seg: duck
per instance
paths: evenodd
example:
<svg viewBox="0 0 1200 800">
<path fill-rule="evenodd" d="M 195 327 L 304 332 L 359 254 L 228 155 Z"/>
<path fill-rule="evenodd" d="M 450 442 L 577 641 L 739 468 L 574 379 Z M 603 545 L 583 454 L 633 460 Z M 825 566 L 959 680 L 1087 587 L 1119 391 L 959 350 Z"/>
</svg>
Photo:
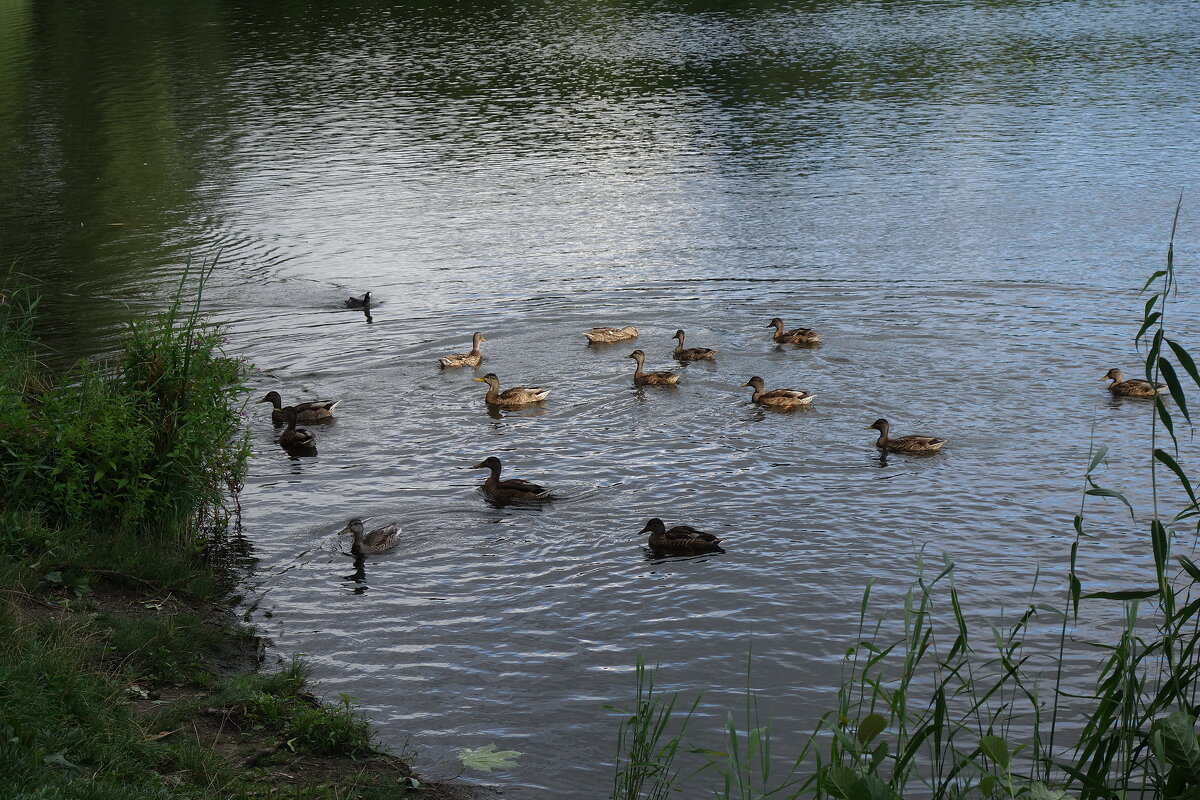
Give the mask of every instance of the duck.
<svg viewBox="0 0 1200 800">
<path fill-rule="evenodd" d="M 637 338 L 639 334 L 638 330 L 632 326 L 626 326 L 621 328 L 611 327 L 597 327 L 582 333 L 591 343 L 609 343 L 622 341 Z"/>
<path fill-rule="evenodd" d="M 645 353 L 641 349 L 633 351 L 628 357 L 636 359 L 637 364 L 634 374 L 634 385 L 676 385 L 681 377 L 677 374 L 669 371 L 643 372 Z"/>
<path fill-rule="evenodd" d="M 295 408 L 289 406 L 281 409 L 284 413 L 287 423 L 287 427 L 279 436 L 278 440 L 279 444 L 288 449 L 304 449 L 316 447 L 316 435 L 307 429 L 296 427 L 297 415 Z"/>
<path fill-rule="evenodd" d="M 466 366 L 478 366 L 482 360 L 482 356 L 479 347 L 481 342 L 489 341 L 479 332 L 474 332 L 472 338 L 472 348 L 469 353 L 451 355 L 440 358 L 439 363 L 442 368 L 454 368 Z"/>
<path fill-rule="evenodd" d="M 758 405 L 775 408 L 793 408 L 811 403 L 815 396 L 802 390 L 782 389 L 776 389 L 769 392 L 765 391 L 763 378 L 754 376 L 741 386 L 754 388 L 752 402 Z"/>
<path fill-rule="evenodd" d="M 352 309 L 365 308 L 369 307 L 370 305 L 371 292 L 367 291 L 361 299 L 353 297 L 346 299 L 345 306 Z"/>
<path fill-rule="evenodd" d="M 717 536 L 699 530 L 689 525 L 680 525 L 667 529 L 661 518 L 651 518 L 639 533 L 650 533 L 648 543 L 652 550 L 663 553 L 687 554 L 709 552 L 724 552 L 719 544 L 722 540 Z"/>
<path fill-rule="evenodd" d="M 358 518 L 352 518 L 338 535 L 343 535 L 348 533 L 352 535 L 351 552 L 355 555 L 362 555 L 383 553 L 395 546 L 399 536 L 399 525 L 395 523 L 376 529 L 364 534 L 364 528 L 363 521 Z"/>
<path fill-rule="evenodd" d="M 684 348 L 685 336 L 684 330 L 677 330 L 673 337 L 677 340 L 677 344 L 673 352 L 674 357 L 678 360 L 683 361 L 693 361 L 709 359 L 713 359 L 716 355 L 716 351 L 708 348 Z"/>
<path fill-rule="evenodd" d="M 503 500 L 536 500 L 549 499 L 551 493 L 549 489 L 535 483 L 525 480 L 512 478 L 501 480 L 502 463 L 498 458 L 490 456 L 470 469 L 489 469 L 491 473 L 481 486 L 483 492 L 494 499 Z"/>
<path fill-rule="evenodd" d="M 1114 368 L 1109 370 L 1101 380 L 1110 380 L 1114 381 L 1106 388 L 1115 395 L 1146 398 L 1150 398 L 1167 392 L 1167 385 L 1160 383 L 1151 384 L 1151 382 L 1143 379 L 1134 379 L 1124 380 L 1121 369 Z"/>
<path fill-rule="evenodd" d="M 776 343 L 813 344 L 820 342 L 820 335 L 812 328 L 798 328 L 788 331 L 784 330 L 784 324 L 781 318 L 776 317 L 765 327 L 775 327 L 773 338 Z"/>
<path fill-rule="evenodd" d="M 886 419 L 880 418 L 866 428 L 878 430 L 880 434 L 876 442 L 877 447 L 885 451 L 915 453 L 934 453 L 939 451 L 947 440 L 941 438 L 917 435 L 909 435 L 893 439 L 889 437 L 890 424 Z"/>
<path fill-rule="evenodd" d="M 298 422 L 313 422 L 333 418 L 334 411 L 341 401 L 316 400 L 304 402 L 289 406 L 295 413 Z M 266 402 L 272 404 L 272 421 L 279 423 L 285 423 L 287 419 L 280 393 L 272 390 L 256 403 L 262 403 Z"/>
<path fill-rule="evenodd" d="M 517 387 L 501 390 L 498 377 L 493 373 L 489 373 L 485 376 L 473 378 L 476 382 L 485 382 L 489 388 L 484 400 L 489 406 L 508 407 L 518 407 L 544 401 L 551 391 L 540 387 Z"/>
</svg>

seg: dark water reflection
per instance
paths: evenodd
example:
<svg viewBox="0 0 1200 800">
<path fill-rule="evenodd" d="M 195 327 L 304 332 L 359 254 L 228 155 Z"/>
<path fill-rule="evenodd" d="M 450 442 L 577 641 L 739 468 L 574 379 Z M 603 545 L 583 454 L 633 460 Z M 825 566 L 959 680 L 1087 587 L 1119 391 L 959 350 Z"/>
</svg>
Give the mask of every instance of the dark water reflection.
<svg viewBox="0 0 1200 800">
<path fill-rule="evenodd" d="M 64 358 L 102 348 L 131 307 L 161 307 L 186 262 L 220 255 L 205 307 L 230 325 L 230 347 L 258 365 L 254 392 L 344 399 L 336 423 L 317 426 L 318 455 L 289 457 L 263 407 L 246 410 L 257 441 L 245 498 L 245 532 L 259 559 L 260 620 L 285 652 L 306 651 L 330 689 L 358 696 L 394 746 L 411 734 L 427 766 L 488 742 L 527 753 L 506 780 L 535 797 L 600 797 L 614 728 L 599 706 L 628 695 L 637 651 L 662 664 L 664 684 L 705 696 L 700 723 L 716 725 L 745 684 L 745 654 L 784 739 L 797 739 L 830 704 L 866 582 L 888 603 L 901 597 L 921 551 L 953 555 L 970 609 L 1020 608 L 1035 570 L 1049 588 L 1059 576 L 1092 431 L 1111 449 L 1104 479 L 1146 505 L 1135 481 L 1150 412 L 1144 403 L 1110 400 L 1097 379 L 1112 366 L 1134 369 L 1139 284 L 1161 262 L 1176 192 L 1192 183 L 1200 154 L 1194 88 L 1200 80 L 1200 7 L 1193 3 L 999 2 L 360 3 L 101 2 L 0 5 L 0 251 L 47 284 L 45 331 Z M 1123 586 L 1149 551 L 1116 510 L 1100 507 L 1084 564 L 1090 585 Z M 537 508 L 487 505 L 468 466 L 496 453 L 512 471 L 562 491 L 561 499 Z M 648 559 L 637 532 L 651 515 L 721 534 L 728 552 L 716 557 Z M 393 553 L 355 561 L 330 537 L 352 516 L 400 520 L 404 539 Z M 902 433 L 927 432 L 950 440 L 938 457 L 878 456 L 865 425 L 883 415 Z M 544 385 L 554 391 L 541 407 L 489 414 L 474 377 L 493 370 L 505 385 Z M 813 406 L 782 415 L 753 406 L 741 385 L 752 375 L 818 396 Z M 678 389 L 634 389 L 628 351 L 646 349 L 648 368 L 683 372 Z M 774 316 L 822 331 L 820 348 L 776 347 L 764 325 Z M 482 368 L 439 371 L 435 358 L 462 351 L 475 329 L 488 336 Z M 678 328 L 720 353 L 713 363 L 674 364 L 671 335 Z M 638 342 L 588 348 L 579 332 L 598 324 L 637 325 Z M 1184 342 L 1197 324 L 1196 282 L 1185 275 L 1173 317 Z M 1191 212 L 1182 219 L 1181 265 L 1193 259 Z M 375 294 L 367 312 L 340 306 L 368 289 Z"/>
</svg>

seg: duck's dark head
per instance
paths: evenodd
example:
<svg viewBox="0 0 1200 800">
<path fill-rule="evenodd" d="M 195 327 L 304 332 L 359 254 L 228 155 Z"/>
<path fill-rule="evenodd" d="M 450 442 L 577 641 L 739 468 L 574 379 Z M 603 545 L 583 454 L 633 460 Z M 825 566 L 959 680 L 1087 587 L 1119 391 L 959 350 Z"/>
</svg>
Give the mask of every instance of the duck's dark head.
<svg viewBox="0 0 1200 800">
<path fill-rule="evenodd" d="M 282 403 L 281 395 L 276 391 L 270 391 L 262 398 L 255 403 L 259 403 L 270 402 L 276 410 L 281 407 Z"/>
<path fill-rule="evenodd" d="M 665 532 L 665 523 L 659 518 L 651 518 L 646 524 L 639 534 L 645 533 L 660 534 Z"/>
<path fill-rule="evenodd" d="M 1112 368 L 1100 380 L 1102 381 L 1111 379 L 1120 382 L 1123 376 L 1121 370 L 1116 368 Z"/>
<path fill-rule="evenodd" d="M 645 353 L 640 349 L 638 349 L 629 354 L 627 357 L 635 359 L 639 361 L 644 361 L 645 357 Z"/>
<path fill-rule="evenodd" d="M 363 520 L 359 518 L 352 518 L 340 532 L 339 530 L 339 535 L 349 534 L 362 535 L 364 526 Z"/>
<path fill-rule="evenodd" d="M 491 456 L 471 467 L 471 469 L 486 469 L 493 470 L 498 472 L 501 469 L 502 465 L 500 461 L 497 457 Z"/>
<path fill-rule="evenodd" d="M 482 377 L 477 377 L 472 380 L 486 383 L 490 386 L 499 386 L 499 380 L 496 374 L 492 373 L 488 373 Z"/>
<path fill-rule="evenodd" d="M 880 418 L 866 428 L 873 429 L 880 431 L 882 433 L 886 433 L 890 426 L 889 422 L 886 419 Z"/>
<path fill-rule="evenodd" d="M 781 318 L 776 317 L 772 319 L 770 323 L 765 327 L 774 327 L 780 329 L 784 327 L 784 324 Z"/>
<path fill-rule="evenodd" d="M 677 330 L 673 336 L 673 338 L 679 340 L 681 344 L 685 338 L 685 332 L 681 329 Z"/>
<path fill-rule="evenodd" d="M 477 347 L 479 343 L 488 341 L 481 332 L 473 332 L 473 344 Z"/>
<path fill-rule="evenodd" d="M 760 391 L 764 386 L 764 382 L 762 378 L 758 376 L 753 376 L 745 383 L 741 385 L 744 387 L 752 387 Z"/>
</svg>

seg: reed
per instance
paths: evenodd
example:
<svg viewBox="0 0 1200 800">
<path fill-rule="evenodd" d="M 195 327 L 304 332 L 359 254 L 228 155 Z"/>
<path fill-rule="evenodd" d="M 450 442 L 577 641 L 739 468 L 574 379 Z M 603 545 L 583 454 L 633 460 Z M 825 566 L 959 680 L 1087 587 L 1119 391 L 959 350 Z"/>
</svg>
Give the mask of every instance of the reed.
<svg viewBox="0 0 1200 800">
<path fill-rule="evenodd" d="M 1065 582 L 1057 608 L 1038 601 L 1040 576 L 1035 576 L 1023 608 L 1003 624 L 967 619 L 955 580 L 955 565 L 946 557 L 930 565 L 919 555 L 916 581 L 906 595 L 898 621 L 875 615 L 868 584 L 859 607 L 859 635 L 846 654 L 836 706 L 801 740 L 792 768 L 778 780 L 771 781 L 772 726 L 758 718 L 756 695 L 747 690 L 745 719 L 740 730 L 730 714 L 723 749 L 690 748 L 707 755 L 703 769 L 717 772 L 710 795 L 731 800 L 804 797 L 885 800 L 892 798 L 1063 798 L 1200 797 L 1200 741 L 1196 734 L 1200 662 L 1200 565 L 1186 554 L 1172 552 L 1178 540 L 1192 545 L 1200 528 L 1200 501 L 1179 459 L 1180 428 L 1192 425 L 1186 391 L 1200 387 L 1200 369 L 1168 326 L 1169 303 L 1177 291 L 1174 245 L 1179 209 L 1177 205 L 1164 267 L 1146 280 L 1142 323 L 1133 341 L 1143 354 L 1145 379 L 1167 384 L 1171 407 L 1162 395 L 1147 404 L 1147 474 L 1152 502 L 1142 522 L 1124 493 L 1100 483 L 1098 471 L 1108 449 L 1094 440 L 1083 474 L 1080 507 L 1073 520 L 1074 538 L 1064 558 Z M 1123 535 L 1141 537 L 1154 566 L 1142 584 L 1117 591 L 1087 591 L 1079 554 L 1095 536 L 1087 513 L 1095 502 L 1122 504 L 1129 514 Z M 1089 678 L 1067 673 L 1068 656 L 1078 665 L 1080 623 L 1100 617 L 1119 623 L 1108 639 L 1082 643 L 1099 654 Z M 1186 499 L 1178 510 L 1168 511 L 1167 493 Z M 654 751 L 657 742 L 638 742 L 639 751 Z"/>
</svg>

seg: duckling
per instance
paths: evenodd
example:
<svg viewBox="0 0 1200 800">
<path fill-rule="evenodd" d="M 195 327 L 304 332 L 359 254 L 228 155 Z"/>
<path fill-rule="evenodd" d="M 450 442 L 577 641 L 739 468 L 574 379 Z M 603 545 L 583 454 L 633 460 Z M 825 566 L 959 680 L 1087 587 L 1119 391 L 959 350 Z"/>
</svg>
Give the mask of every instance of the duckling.
<svg viewBox="0 0 1200 800">
<path fill-rule="evenodd" d="M 632 326 L 626 326 L 622 328 L 610 327 L 597 327 L 582 333 L 591 343 L 606 343 L 617 342 L 637 338 L 639 334 L 637 329 Z"/>
<path fill-rule="evenodd" d="M 332 418 L 334 410 L 341 401 L 318 400 L 299 403 L 289 407 L 294 410 L 298 421 L 303 422 L 314 422 Z M 288 420 L 282 404 L 281 395 L 276 391 L 271 391 L 255 403 L 262 403 L 267 402 L 272 404 L 272 421 L 282 424 Z"/>
<path fill-rule="evenodd" d="M 752 398 L 753 403 L 767 407 L 778 408 L 793 408 L 811 403 L 815 396 L 804 391 L 787 389 L 778 389 L 768 392 L 764 391 L 764 380 L 758 376 L 754 376 L 741 386 L 746 387 L 752 387 L 754 390 Z"/>
<path fill-rule="evenodd" d="M 820 342 L 820 336 L 814 329 L 806 328 L 798 328 L 785 332 L 783 320 L 776 317 L 765 327 L 775 327 L 773 338 L 776 343 L 813 344 Z"/>
<path fill-rule="evenodd" d="M 1121 369 L 1114 368 L 1108 371 L 1101 381 L 1110 379 L 1114 382 L 1106 388 L 1115 395 L 1144 398 L 1151 398 L 1158 394 L 1166 393 L 1168 388 L 1165 384 L 1159 383 L 1152 384 L 1148 381 L 1143 379 L 1134 379 L 1124 380 Z"/>
<path fill-rule="evenodd" d="M 498 377 L 493 373 L 489 373 L 481 378 L 477 377 L 473 379 L 478 382 L 486 382 L 489 388 L 484 400 L 489 406 L 508 407 L 518 407 L 544 401 L 551 391 L 540 387 L 514 387 L 501 391 Z"/>
<path fill-rule="evenodd" d="M 708 359 L 712 359 L 716 356 L 716 351 L 708 348 L 684 348 L 685 336 L 684 330 L 677 330 L 674 336 L 678 343 L 674 349 L 673 354 L 676 359 L 680 361 L 692 361 Z"/>
<path fill-rule="evenodd" d="M 493 456 L 475 465 L 470 469 L 487 469 L 491 471 L 490 475 L 484 482 L 481 487 L 486 494 L 497 500 L 534 500 L 549 499 L 551 493 L 549 489 L 528 481 L 513 478 L 500 480 L 502 465 L 500 460 Z"/>
<path fill-rule="evenodd" d="M 316 446 L 316 435 L 305 428 L 296 428 L 297 414 L 294 408 L 289 406 L 281 409 L 284 413 L 287 423 L 287 427 L 280 435 L 278 439 L 279 444 L 287 449 L 310 449 Z"/>
<path fill-rule="evenodd" d="M 667 529 L 660 518 L 651 518 L 639 533 L 650 533 L 648 544 L 652 550 L 663 553 L 687 554 L 709 552 L 724 552 L 720 545 L 720 538 L 687 525 L 680 525 Z"/>
<path fill-rule="evenodd" d="M 674 385 L 679 381 L 680 375 L 667 371 L 647 372 L 643 371 L 645 356 L 644 352 L 639 349 L 626 356 L 635 359 L 637 363 L 634 375 L 634 385 Z"/>
<path fill-rule="evenodd" d="M 370 307 L 371 292 L 367 291 L 361 299 L 353 297 L 346 299 L 345 304 L 346 308 L 358 309 Z"/>
<path fill-rule="evenodd" d="M 398 540 L 399 532 L 399 526 L 395 523 L 376 529 L 364 534 L 363 520 L 356 518 L 352 518 L 338 535 L 352 534 L 352 541 L 351 552 L 355 555 L 362 555 L 383 553 L 395 546 Z"/>
<path fill-rule="evenodd" d="M 439 364 L 444 368 L 451 368 L 467 366 L 478 366 L 482 360 L 482 356 L 479 347 L 480 343 L 487 341 L 481 332 L 474 332 L 472 339 L 472 348 L 469 353 L 450 355 L 439 359 Z"/>
<path fill-rule="evenodd" d="M 889 438 L 890 423 L 885 419 L 880 418 L 866 428 L 879 430 L 880 434 L 876 442 L 877 447 L 885 451 L 915 453 L 934 453 L 939 451 L 947 440 L 941 438 L 916 435 L 911 435 L 895 438 Z"/>
</svg>

